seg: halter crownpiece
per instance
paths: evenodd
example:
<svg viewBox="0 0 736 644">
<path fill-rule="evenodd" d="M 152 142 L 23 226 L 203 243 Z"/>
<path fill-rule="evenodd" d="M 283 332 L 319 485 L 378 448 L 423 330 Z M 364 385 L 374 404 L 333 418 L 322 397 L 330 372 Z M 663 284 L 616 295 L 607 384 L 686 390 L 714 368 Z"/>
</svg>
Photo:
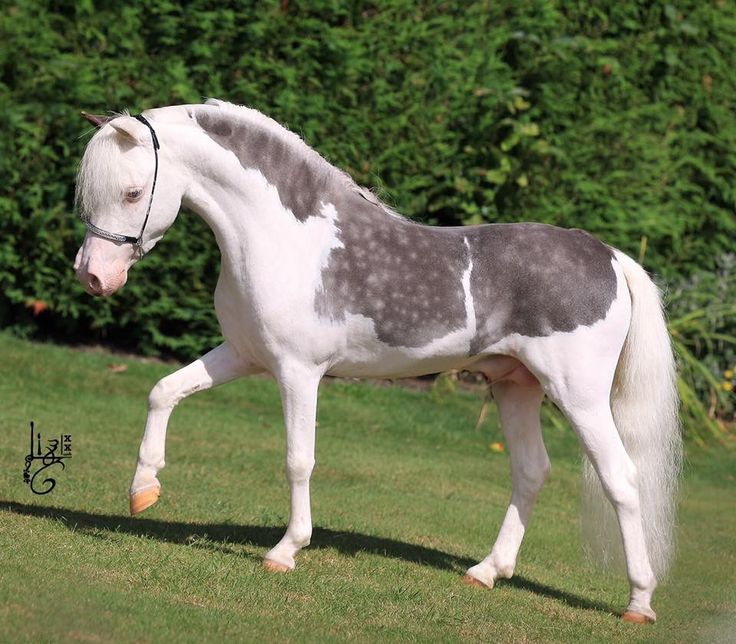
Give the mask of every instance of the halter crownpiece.
<svg viewBox="0 0 736 644">
<path fill-rule="evenodd" d="M 155 165 L 152 186 L 146 213 L 144 221 L 138 236 L 136 237 L 114 233 L 100 228 L 91 223 L 88 219 L 83 219 L 88 230 L 101 237 L 113 241 L 132 244 L 136 246 L 142 258 L 143 255 L 143 235 L 150 215 L 157 178 L 159 162 L 158 155 L 160 144 L 154 129 L 147 119 L 141 114 L 132 116 L 147 127 L 150 131 L 154 151 Z"/>
</svg>

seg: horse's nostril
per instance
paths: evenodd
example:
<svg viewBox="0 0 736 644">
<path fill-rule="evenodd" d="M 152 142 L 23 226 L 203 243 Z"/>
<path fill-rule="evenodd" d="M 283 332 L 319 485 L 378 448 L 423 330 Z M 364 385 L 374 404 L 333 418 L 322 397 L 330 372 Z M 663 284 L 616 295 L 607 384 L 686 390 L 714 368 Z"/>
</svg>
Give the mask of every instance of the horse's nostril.
<svg viewBox="0 0 736 644">
<path fill-rule="evenodd" d="M 102 288 L 101 282 L 97 276 L 90 273 L 88 282 L 91 290 L 97 293 L 101 292 Z"/>
</svg>

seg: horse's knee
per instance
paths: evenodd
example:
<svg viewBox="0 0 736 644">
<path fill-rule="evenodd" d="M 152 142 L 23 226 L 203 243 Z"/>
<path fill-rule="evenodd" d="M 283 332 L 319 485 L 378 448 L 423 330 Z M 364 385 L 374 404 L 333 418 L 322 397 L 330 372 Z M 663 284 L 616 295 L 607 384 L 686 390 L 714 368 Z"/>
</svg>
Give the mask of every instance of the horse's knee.
<svg viewBox="0 0 736 644">
<path fill-rule="evenodd" d="M 314 457 L 293 456 L 289 456 L 287 456 L 286 469 L 287 478 L 291 483 L 308 481 L 310 479 L 315 463 Z"/>
<path fill-rule="evenodd" d="M 181 391 L 175 380 L 172 376 L 166 376 L 157 382 L 157 383 L 150 392 L 148 401 L 150 410 L 172 409 L 182 399 Z"/>
</svg>

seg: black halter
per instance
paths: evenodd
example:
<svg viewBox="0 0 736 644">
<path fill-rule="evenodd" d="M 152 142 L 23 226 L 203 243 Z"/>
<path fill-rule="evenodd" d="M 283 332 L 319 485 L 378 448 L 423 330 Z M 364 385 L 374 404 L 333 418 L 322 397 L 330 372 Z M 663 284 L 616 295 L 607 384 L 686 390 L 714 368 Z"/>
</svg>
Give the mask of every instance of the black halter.
<svg viewBox="0 0 736 644">
<path fill-rule="evenodd" d="M 84 220 L 87 229 L 101 237 L 114 241 L 132 244 L 136 246 L 141 256 L 143 255 L 143 235 L 150 215 L 157 178 L 159 161 L 158 158 L 158 152 L 160 145 L 156 134 L 153 128 L 147 119 L 141 114 L 133 116 L 135 119 L 142 123 L 150 130 L 155 158 L 155 166 L 153 180 L 147 209 L 144 221 L 138 236 L 134 237 L 110 232 L 96 226 L 86 219 Z"/>
</svg>

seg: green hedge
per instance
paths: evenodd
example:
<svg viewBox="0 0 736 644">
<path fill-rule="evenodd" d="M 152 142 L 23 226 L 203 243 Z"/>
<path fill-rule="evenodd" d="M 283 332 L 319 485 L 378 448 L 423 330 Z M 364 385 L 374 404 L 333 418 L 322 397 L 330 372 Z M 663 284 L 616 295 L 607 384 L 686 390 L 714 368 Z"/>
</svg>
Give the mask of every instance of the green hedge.
<svg viewBox="0 0 736 644">
<path fill-rule="evenodd" d="M 714 267 L 717 257 L 734 248 L 736 171 L 735 79 L 736 17 L 732 3 L 691 1 L 673 5 L 662 2 L 418 2 L 414 0 L 358 1 L 202 2 L 41 2 L 30 0 L 7 7 L 0 16 L 0 111 L 4 118 L 0 144 L 0 326 L 72 341 L 104 341 L 147 353 L 191 357 L 217 343 L 218 332 L 211 301 L 219 260 L 213 237 L 195 216 L 184 213 L 155 252 L 133 269 L 124 291 L 109 300 L 91 299 L 78 287 L 71 266 L 84 229 L 72 212 L 74 175 L 89 132 L 78 111 L 134 110 L 214 96 L 256 107 L 286 124 L 361 183 L 380 188 L 385 199 L 410 217 L 442 225 L 496 221 L 534 220 L 585 228 L 637 257 L 646 236 L 646 264 L 667 279 Z"/>
</svg>

